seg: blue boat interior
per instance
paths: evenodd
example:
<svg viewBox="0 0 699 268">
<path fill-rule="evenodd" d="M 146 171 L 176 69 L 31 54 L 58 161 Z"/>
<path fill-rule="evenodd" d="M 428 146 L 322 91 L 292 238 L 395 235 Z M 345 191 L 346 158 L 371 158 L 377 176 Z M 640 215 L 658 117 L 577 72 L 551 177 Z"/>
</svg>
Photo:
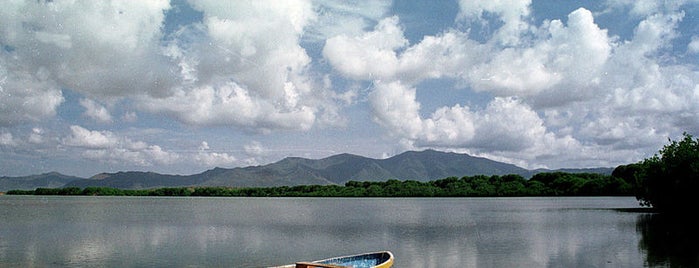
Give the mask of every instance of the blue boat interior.
<svg viewBox="0 0 699 268">
<path fill-rule="evenodd" d="M 382 263 L 390 259 L 390 255 L 387 253 L 373 253 L 375 254 L 362 255 L 358 256 L 342 257 L 319 262 L 323 264 L 329 264 L 343 266 L 357 268 L 368 268 L 373 267 Z"/>
</svg>

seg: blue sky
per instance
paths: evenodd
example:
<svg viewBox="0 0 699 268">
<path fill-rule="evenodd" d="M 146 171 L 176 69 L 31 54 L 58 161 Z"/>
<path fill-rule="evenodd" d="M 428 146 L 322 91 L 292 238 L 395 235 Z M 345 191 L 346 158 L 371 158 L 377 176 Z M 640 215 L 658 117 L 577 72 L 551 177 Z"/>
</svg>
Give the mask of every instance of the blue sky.
<svg viewBox="0 0 699 268">
<path fill-rule="evenodd" d="M 102 172 L 134 170 L 176 174 L 192 174 L 216 167 L 233 167 L 268 164 L 288 156 L 320 158 L 340 153 L 350 153 L 376 158 L 388 157 L 409 150 L 437 149 L 481 156 L 529 168 L 608 167 L 634 162 L 653 155 L 669 139 L 679 138 L 683 132 L 699 135 L 699 1 L 489 1 L 177 1 L 12 1 L 0 9 L 0 176 L 19 176 L 53 171 L 87 177 Z"/>
</svg>

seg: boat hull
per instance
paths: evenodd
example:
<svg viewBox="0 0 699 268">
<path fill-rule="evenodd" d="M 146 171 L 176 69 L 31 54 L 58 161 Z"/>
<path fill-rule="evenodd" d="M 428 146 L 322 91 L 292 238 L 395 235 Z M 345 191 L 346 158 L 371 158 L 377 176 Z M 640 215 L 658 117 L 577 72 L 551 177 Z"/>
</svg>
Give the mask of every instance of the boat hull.
<svg viewBox="0 0 699 268">
<path fill-rule="evenodd" d="M 392 267 L 394 260 L 393 254 L 389 251 L 382 251 L 380 252 L 376 252 L 331 258 L 309 262 L 298 262 L 294 264 L 272 267 L 273 268 L 301 268 L 324 267 L 342 267 L 365 268 L 388 268 Z"/>
</svg>

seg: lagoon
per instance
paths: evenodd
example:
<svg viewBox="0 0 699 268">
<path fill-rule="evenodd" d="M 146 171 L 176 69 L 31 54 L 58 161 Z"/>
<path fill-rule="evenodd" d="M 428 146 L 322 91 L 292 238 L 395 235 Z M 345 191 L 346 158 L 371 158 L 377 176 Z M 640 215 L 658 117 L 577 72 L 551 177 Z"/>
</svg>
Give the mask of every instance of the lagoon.
<svg viewBox="0 0 699 268">
<path fill-rule="evenodd" d="M 373 251 L 391 250 L 397 258 L 394 267 L 647 267 L 692 263 L 691 257 L 697 246 L 689 246 L 689 252 L 654 254 L 653 241 L 649 235 L 656 233 L 651 225 L 656 214 L 624 211 L 639 206 L 634 197 L 532 197 L 510 198 L 291 198 L 153 197 L 45 196 L 0 196 L 0 267 L 263 267 Z"/>
</svg>

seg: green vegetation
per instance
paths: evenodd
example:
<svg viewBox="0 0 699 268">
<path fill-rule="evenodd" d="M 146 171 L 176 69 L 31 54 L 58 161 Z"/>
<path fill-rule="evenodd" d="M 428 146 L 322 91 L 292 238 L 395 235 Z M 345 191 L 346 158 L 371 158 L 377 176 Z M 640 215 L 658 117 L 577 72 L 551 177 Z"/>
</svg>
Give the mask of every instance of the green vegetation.
<svg viewBox="0 0 699 268">
<path fill-rule="evenodd" d="M 489 176 L 480 175 L 476 176 L 468 176 L 460 178 L 452 177 L 426 182 L 411 180 L 402 181 L 396 180 L 389 180 L 381 182 L 359 181 L 349 181 L 344 186 L 336 185 L 313 185 L 251 188 L 221 187 L 196 187 L 164 188 L 144 190 L 127 190 L 103 187 L 89 187 L 82 189 L 75 187 L 51 189 L 45 188 L 39 188 L 33 191 L 8 190 L 7 194 L 33 195 L 94 195 L 117 196 L 234 196 L 257 197 L 501 197 L 524 196 L 628 196 L 633 195 L 633 187 L 629 182 L 619 177 L 589 173 L 573 173 L 555 172 L 553 173 L 539 173 L 528 180 L 519 175 Z"/>
<path fill-rule="evenodd" d="M 685 213 L 697 207 L 699 200 L 693 195 L 699 186 L 699 139 L 695 139 L 685 132 L 681 141 L 671 141 L 661 149 L 659 153 L 638 163 L 617 167 L 613 174 L 623 178 L 627 181 L 634 180 L 634 192 L 642 206 L 650 206 L 660 212 L 676 212 Z"/>
</svg>

